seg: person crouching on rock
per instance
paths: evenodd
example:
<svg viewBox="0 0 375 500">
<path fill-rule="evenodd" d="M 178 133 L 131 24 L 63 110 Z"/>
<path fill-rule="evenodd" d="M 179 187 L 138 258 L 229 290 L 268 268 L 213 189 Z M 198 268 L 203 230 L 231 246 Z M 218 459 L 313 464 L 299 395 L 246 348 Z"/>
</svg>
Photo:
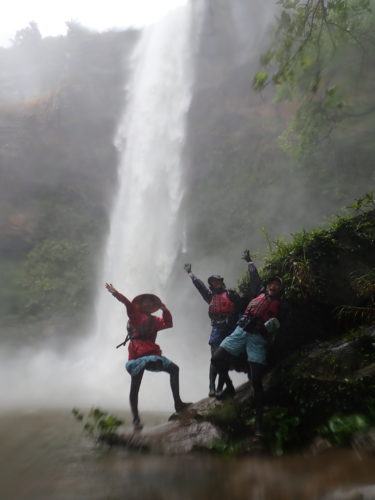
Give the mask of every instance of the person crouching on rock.
<svg viewBox="0 0 375 500">
<path fill-rule="evenodd" d="M 131 376 L 130 399 L 130 405 L 133 417 L 133 425 L 136 430 L 141 430 L 143 426 L 140 420 L 138 409 L 138 395 L 143 375 L 145 370 L 158 372 L 162 371 L 170 374 L 170 383 L 176 412 L 180 412 L 187 408 L 190 403 L 185 403 L 181 400 L 179 390 L 179 367 L 169 359 L 163 356 L 160 347 L 155 342 L 158 331 L 173 327 L 172 314 L 156 295 L 150 294 L 143 294 L 136 297 L 131 301 L 115 289 L 112 284 L 106 282 L 105 287 L 115 298 L 125 305 L 129 320 L 127 325 L 129 344 L 128 349 L 129 359 L 125 366 Z M 151 314 L 160 309 L 162 310 L 162 318 Z"/>
</svg>

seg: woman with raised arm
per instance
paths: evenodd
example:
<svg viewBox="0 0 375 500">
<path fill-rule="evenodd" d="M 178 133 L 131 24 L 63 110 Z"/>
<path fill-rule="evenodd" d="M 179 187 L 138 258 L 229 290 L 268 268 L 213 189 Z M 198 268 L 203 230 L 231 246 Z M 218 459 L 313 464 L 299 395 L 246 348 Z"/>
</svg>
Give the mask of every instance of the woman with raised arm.
<svg viewBox="0 0 375 500">
<path fill-rule="evenodd" d="M 158 331 L 173 327 L 172 314 L 156 295 L 146 294 L 139 295 L 131 301 L 115 289 L 112 284 L 106 282 L 105 287 L 115 298 L 125 305 L 129 319 L 127 327 L 129 344 L 128 349 L 129 359 L 125 366 L 131 376 L 130 405 L 133 417 L 133 425 L 136 430 L 140 430 L 143 426 L 140 420 L 138 409 L 138 393 L 145 370 L 156 372 L 161 371 L 169 373 L 170 377 L 170 383 L 176 412 L 180 412 L 188 407 L 190 403 L 185 403 L 181 400 L 179 390 L 179 367 L 169 359 L 163 356 L 159 345 L 155 343 Z M 162 317 L 152 315 L 160 308 L 162 312 Z"/>
</svg>

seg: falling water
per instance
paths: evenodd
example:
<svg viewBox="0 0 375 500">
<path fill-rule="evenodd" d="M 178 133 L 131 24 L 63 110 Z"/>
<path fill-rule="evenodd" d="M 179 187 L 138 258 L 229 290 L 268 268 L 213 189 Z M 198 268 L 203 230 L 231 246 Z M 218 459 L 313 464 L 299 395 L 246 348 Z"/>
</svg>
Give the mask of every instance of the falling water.
<svg viewBox="0 0 375 500">
<path fill-rule="evenodd" d="M 119 194 L 113 214 L 104 270 L 107 278 L 115 280 L 130 296 L 145 290 L 161 292 L 173 265 L 176 254 L 180 246 L 180 234 L 176 229 L 178 212 L 183 194 L 182 181 L 182 161 L 181 156 L 185 132 L 185 118 L 190 99 L 189 48 L 189 21 L 187 9 L 179 9 L 145 32 L 134 55 L 133 63 L 135 67 L 133 79 L 128 88 L 128 104 L 117 134 L 116 143 L 121 153 Z M 99 311 L 99 316 L 107 315 L 106 311 Z"/>
<path fill-rule="evenodd" d="M 104 282 L 110 282 L 130 299 L 138 294 L 148 292 L 157 294 L 165 301 L 165 287 L 177 255 L 181 248 L 183 236 L 178 217 L 183 194 L 183 162 L 182 157 L 185 133 L 185 123 L 191 95 L 191 6 L 187 5 L 173 11 L 158 23 L 145 30 L 132 57 L 132 78 L 126 89 L 126 108 L 116 136 L 116 145 L 120 154 L 118 195 L 113 208 L 110 231 L 104 259 L 103 273 L 97 305 L 97 323 L 93 349 L 100 354 L 98 363 L 101 367 L 102 376 L 123 393 L 125 384 L 124 362 L 127 354 L 124 350 L 116 351 L 113 347 L 124 339 L 126 320 L 125 307 L 104 290 Z M 156 401 L 160 401 L 160 393 L 155 401 L 148 394 L 147 401 L 153 408 Z M 108 396 L 108 386 L 101 397 Z M 155 392 L 155 380 L 150 391 Z M 162 343 L 168 342 L 166 333 Z M 168 388 L 164 379 L 165 392 Z"/>
</svg>

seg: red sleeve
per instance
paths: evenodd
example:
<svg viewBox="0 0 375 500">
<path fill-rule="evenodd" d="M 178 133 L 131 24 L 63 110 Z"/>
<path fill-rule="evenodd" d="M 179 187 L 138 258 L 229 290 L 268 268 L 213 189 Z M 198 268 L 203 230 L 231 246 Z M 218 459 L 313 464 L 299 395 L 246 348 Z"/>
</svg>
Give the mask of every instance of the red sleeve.
<svg viewBox="0 0 375 500">
<path fill-rule="evenodd" d="M 172 316 L 169 310 L 167 309 L 162 311 L 164 312 L 163 313 L 162 318 L 155 316 L 155 318 L 157 322 L 157 331 L 173 327 L 173 321 Z"/>
<path fill-rule="evenodd" d="M 119 301 L 124 304 L 127 310 L 127 313 L 129 317 L 134 316 L 135 310 L 134 305 L 129 300 L 129 299 L 119 292 L 115 291 L 112 295 Z"/>
</svg>

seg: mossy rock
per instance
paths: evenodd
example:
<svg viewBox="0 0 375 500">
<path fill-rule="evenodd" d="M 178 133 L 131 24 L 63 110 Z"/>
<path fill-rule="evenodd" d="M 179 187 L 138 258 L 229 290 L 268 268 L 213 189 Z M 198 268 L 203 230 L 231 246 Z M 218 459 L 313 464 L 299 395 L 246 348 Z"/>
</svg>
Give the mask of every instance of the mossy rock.
<svg viewBox="0 0 375 500">
<path fill-rule="evenodd" d="M 303 442 L 307 442 L 314 432 L 336 413 L 346 415 L 359 414 L 363 415 L 375 424 L 375 328 L 357 330 L 357 336 L 353 333 L 351 339 L 338 339 L 309 346 L 292 355 L 277 366 L 267 377 L 266 388 L 267 404 L 271 407 L 282 407 L 287 409 L 289 417 L 296 416 L 300 421 L 300 428 L 299 439 Z"/>
</svg>

